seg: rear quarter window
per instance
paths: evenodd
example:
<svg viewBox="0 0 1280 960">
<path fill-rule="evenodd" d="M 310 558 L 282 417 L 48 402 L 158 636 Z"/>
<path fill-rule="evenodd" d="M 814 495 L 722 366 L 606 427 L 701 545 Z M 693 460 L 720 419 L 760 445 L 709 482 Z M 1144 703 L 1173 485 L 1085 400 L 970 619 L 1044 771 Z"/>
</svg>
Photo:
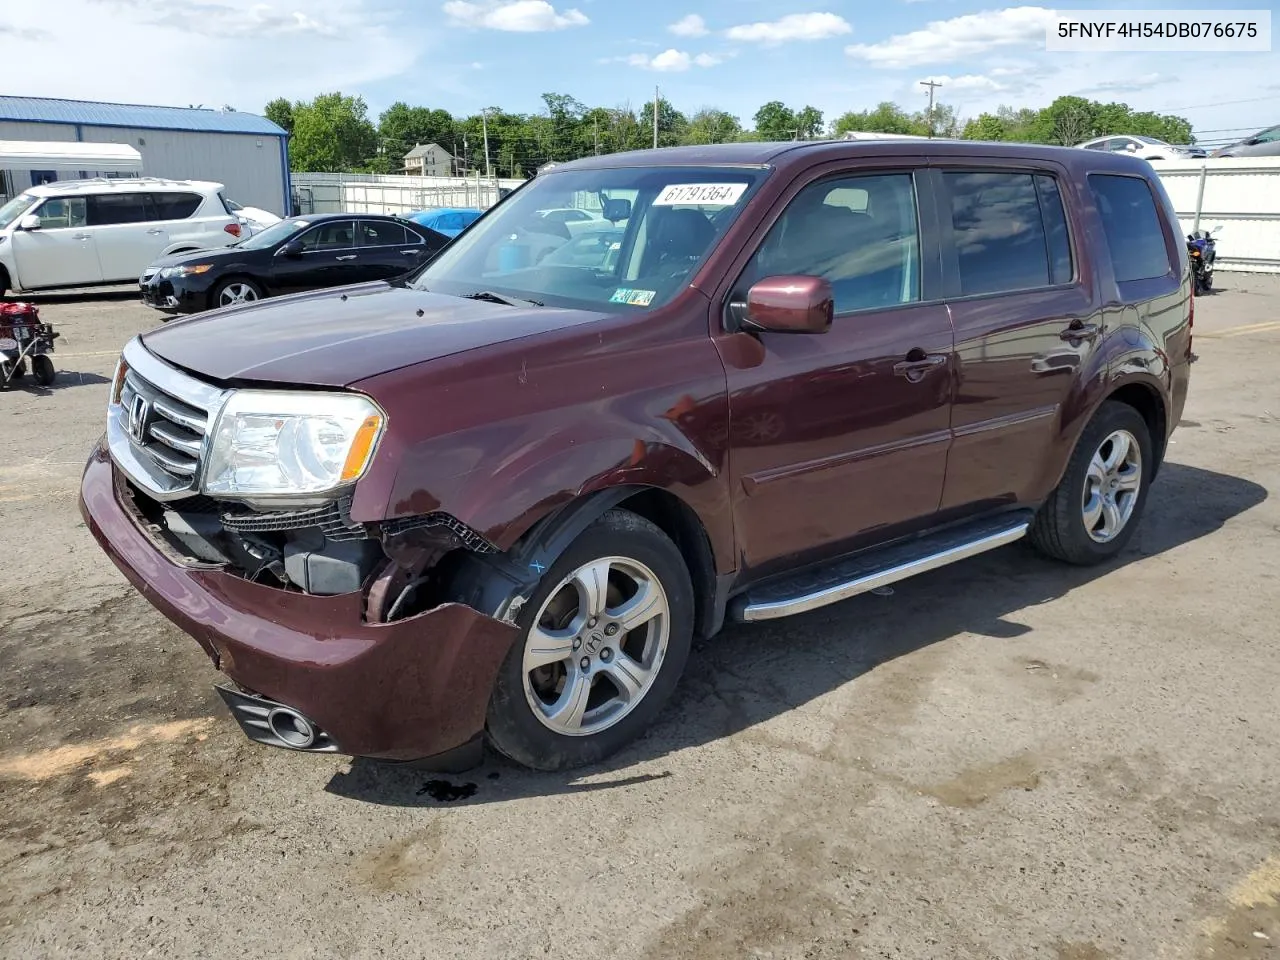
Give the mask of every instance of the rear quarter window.
<svg viewBox="0 0 1280 960">
<path fill-rule="evenodd" d="M 187 219 L 197 211 L 202 202 L 202 198 L 199 194 L 176 193 L 159 193 L 151 194 L 151 198 L 155 211 L 155 215 L 157 220 L 176 220 Z"/>
<path fill-rule="evenodd" d="M 1173 273 L 1173 269 L 1155 199 L 1147 182 L 1139 177 L 1105 174 L 1089 174 L 1088 180 L 1106 236 L 1116 281 L 1120 283 L 1161 278 Z"/>
</svg>

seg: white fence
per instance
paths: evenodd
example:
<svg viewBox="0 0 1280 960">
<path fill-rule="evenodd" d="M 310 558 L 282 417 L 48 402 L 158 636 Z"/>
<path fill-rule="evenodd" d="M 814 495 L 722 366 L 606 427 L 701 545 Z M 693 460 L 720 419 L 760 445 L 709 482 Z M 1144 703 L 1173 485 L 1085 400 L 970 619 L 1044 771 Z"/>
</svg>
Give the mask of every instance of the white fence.
<svg viewBox="0 0 1280 960">
<path fill-rule="evenodd" d="M 1222 226 L 1215 264 L 1216 269 L 1230 271 L 1280 273 L 1280 158 L 1212 158 L 1205 160 L 1153 163 L 1177 211 L 1184 235 L 1195 230 Z"/>
<path fill-rule="evenodd" d="M 401 215 L 424 209 L 448 207 L 486 208 L 497 202 L 503 190 L 513 189 L 524 182 L 518 179 L 429 177 L 327 173 L 293 173 L 292 178 L 294 197 L 301 213 L 347 212 Z"/>
</svg>

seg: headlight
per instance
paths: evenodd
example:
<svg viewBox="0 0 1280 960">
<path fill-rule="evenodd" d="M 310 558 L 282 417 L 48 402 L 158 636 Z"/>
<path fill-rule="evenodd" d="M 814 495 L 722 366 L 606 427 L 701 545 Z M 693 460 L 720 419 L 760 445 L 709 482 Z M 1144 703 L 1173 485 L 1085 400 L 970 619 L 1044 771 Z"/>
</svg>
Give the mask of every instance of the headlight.
<svg viewBox="0 0 1280 960">
<path fill-rule="evenodd" d="M 197 265 L 181 265 L 162 268 L 159 272 L 159 277 L 162 278 L 174 277 L 181 278 L 189 276 L 202 274 L 210 270 L 212 266 L 211 264 L 199 264 Z"/>
<path fill-rule="evenodd" d="M 385 425 L 385 415 L 369 398 L 354 394 L 236 391 L 226 400 L 215 425 L 204 470 L 203 490 L 206 494 L 244 497 L 310 495 L 327 493 L 359 479 L 366 470 Z"/>
</svg>

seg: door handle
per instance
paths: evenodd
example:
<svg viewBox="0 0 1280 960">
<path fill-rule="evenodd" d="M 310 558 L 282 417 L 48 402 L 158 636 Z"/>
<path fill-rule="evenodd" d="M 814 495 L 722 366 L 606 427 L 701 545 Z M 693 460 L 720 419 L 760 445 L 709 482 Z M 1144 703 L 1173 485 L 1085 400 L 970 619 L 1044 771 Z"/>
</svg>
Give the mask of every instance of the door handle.
<svg viewBox="0 0 1280 960">
<path fill-rule="evenodd" d="M 1101 330 L 1097 324 L 1089 323 L 1084 323 L 1078 320 L 1073 320 L 1066 330 L 1062 331 L 1059 338 L 1065 341 L 1094 340 Z"/>
<path fill-rule="evenodd" d="M 357 258 L 357 255 L 344 255 L 342 256 L 338 256 L 334 259 L 341 261 L 353 260 Z"/>
<path fill-rule="evenodd" d="M 152 228 L 147 231 L 147 235 L 159 235 L 164 233 L 165 231 L 161 229 L 157 228 Z"/>
<path fill-rule="evenodd" d="M 405 256 L 416 256 L 418 251 L 414 250 L 401 250 L 401 254 Z"/>
<path fill-rule="evenodd" d="M 87 240 L 92 239 L 91 235 L 80 233 L 72 236 L 73 239 L 80 240 Z"/>
<path fill-rule="evenodd" d="M 908 359 L 895 364 L 893 368 L 894 375 L 906 378 L 909 382 L 920 382 L 929 370 L 947 363 L 949 358 L 945 355 L 925 355 L 921 350 L 913 350 L 908 355 Z"/>
</svg>

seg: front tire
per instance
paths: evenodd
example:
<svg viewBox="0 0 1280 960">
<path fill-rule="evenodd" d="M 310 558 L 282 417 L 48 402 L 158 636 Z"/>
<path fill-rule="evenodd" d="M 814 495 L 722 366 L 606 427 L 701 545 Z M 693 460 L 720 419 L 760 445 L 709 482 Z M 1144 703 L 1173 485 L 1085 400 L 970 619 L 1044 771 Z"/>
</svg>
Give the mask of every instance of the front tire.
<svg viewBox="0 0 1280 960">
<path fill-rule="evenodd" d="M 1031 544 L 1049 557 L 1080 566 L 1103 563 L 1120 553 L 1133 535 L 1143 510 L 1154 465 L 1154 447 L 1146 421 L 1132 406 L 1116 401 L 1107 401 L 1084 430 L 1061 481 L 1035 517 L 1030 533 Z"/>
<path fill-rule="evenodd" d="M 638 737 L 649 727 L 673 691 L 687 662 L 693 631 L 693 591 L 688 570 L 675 544 L 655 524 L 624 510 L 610 510 L 587 529 L 548 570 L 516 620 L 522 634 L 502 666 L 488 707 L 487 730 L 491 745 L 512 760 L 537 770 L 563 770 L 601 761 Z"/>
<path fill-rule="evenodd" d="M 56 378 L 56 370 L 51 359 L 45 355 L 37 355 L 32 358 L 32 369 L 35 382 L 42 387 L 52 386 Z"/>
<path fill-rule="evenodd" d="M 244 304 L 263 299 L 263 290 L 257 283 L 246 278 L 231 278 L 220 282 L 211 295 L 212 307 L 216 309 Z"/>
</svg>

